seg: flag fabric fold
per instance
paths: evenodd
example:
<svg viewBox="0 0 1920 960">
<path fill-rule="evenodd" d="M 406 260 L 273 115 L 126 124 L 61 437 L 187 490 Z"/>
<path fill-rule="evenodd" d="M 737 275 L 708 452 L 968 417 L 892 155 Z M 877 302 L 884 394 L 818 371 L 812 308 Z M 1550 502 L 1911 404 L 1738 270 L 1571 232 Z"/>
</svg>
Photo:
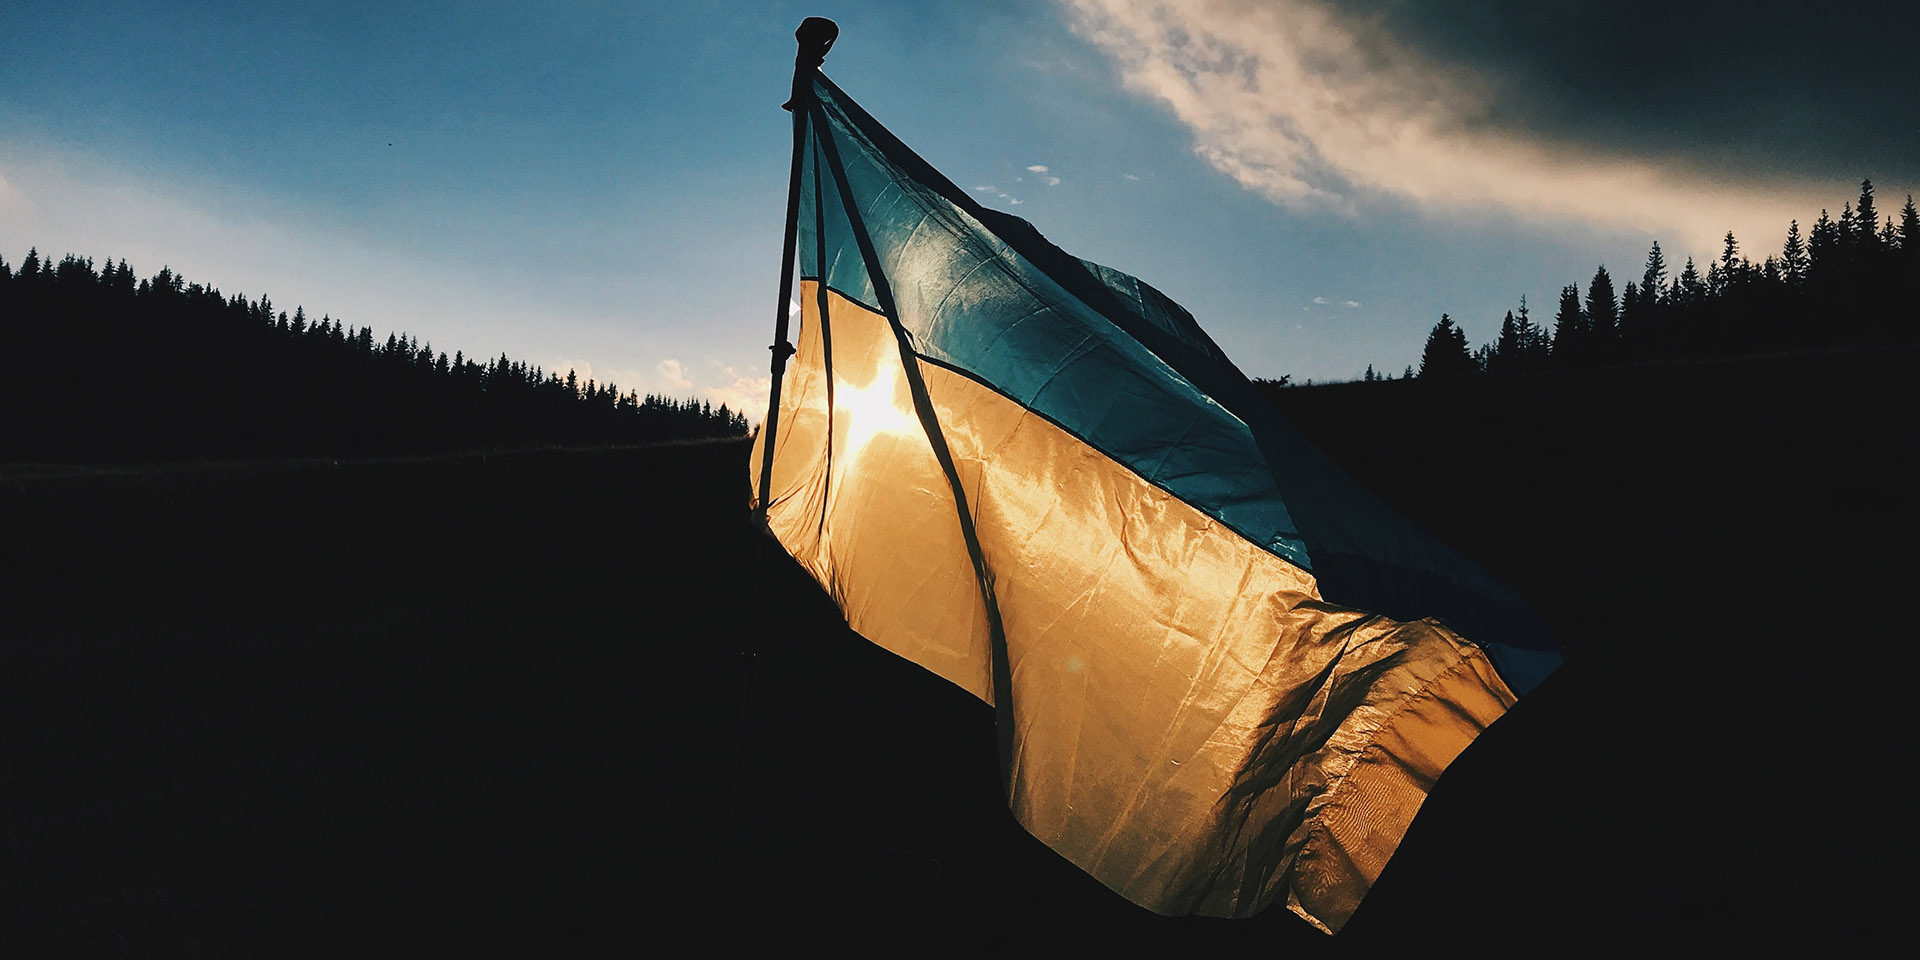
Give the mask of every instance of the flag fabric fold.
<svg viewBox="0 0 1920 960">
<path fill-rule="evenodd" d="M 829 593 L 857 632 L 995 705 L 1009 804 L 1023 827 L 1121 895 L 1156 912 L 1246 916 L 1279 901 L 1323 930 L 1338 930 L 1386 863 L 1435 779 L 1464 747 L 1558 663 L 1557 648 L 1517 597 L 1357 487 L 1291 429 L 1182 308 L 1137 278 L 1066 255 L 1022 220 L 979 206 L 816 72 L 802 110 L 797 228 L 802 314 L 796 354 L 781 383 L 777 433 L 756 438 L 751 475 L 771 456 L 770 486 L 756 492 L 771 532 Z"/>
</svg>

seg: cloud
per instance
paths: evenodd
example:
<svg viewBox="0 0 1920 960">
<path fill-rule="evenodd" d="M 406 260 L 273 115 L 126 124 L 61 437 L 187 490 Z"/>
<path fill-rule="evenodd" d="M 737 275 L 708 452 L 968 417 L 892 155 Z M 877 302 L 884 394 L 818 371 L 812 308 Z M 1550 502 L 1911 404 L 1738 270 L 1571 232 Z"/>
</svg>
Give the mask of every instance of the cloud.
<svg viewBox="0 0 1920 960">
<path fill-rule="evenodd" d="M 1435 212 L 1492 211 L 1543 222 L 1579 222 L 1601 227 L 1679 234 L 1680 245 L 1706 249 L 1729 228 L 1744 237 L 1774 238 L 1789 221 L 1845 197 L 1856 182 L 1810 182 L 1804 178 L 1743 179 L 1740 184 L 1682 161 L 1579 144 L 1500 122 L 1499 79 L 1464 64 L 1427 55 L 1382 29 L 1383 19 L 1349 14 L 1322 0 L 1202 0 L 1179 4 L 1155 0 L 1063 0 L 1073 9 L 1073 28 L 1112 58 L 1126 88 L 1162 103 L 1192 132 L 1194 154 L 1247 188 L 1285 207 L 1359 216 L 1365 203 L 1389 196 Z"/>
<path fill-rule="evenodd" d="M 1358 308 L 1362 306 L 1361 302 L 1356 300 L 1345 300 L 1343 306 L 1350 309 L 1354 308 Z"/>
<path fill-rule="evenodd" d="M 671 396 L 684 396 L 694 392 L 694 384 L 688 378 L 683 364 L 677 359 L 669 358 L 660 362 L 656 368 L 660 377 L 660 386 L 656 392 Z"/>
<path fill-rule="evenodd" d="M 1123 173 L 1122 175 L 1123 179 L 1130 181 L 1141 181 L 1141 177 L 1132 173 Z"/>
<path fill-rule="evenodd" d="M 981 185 L 973 187 L 973 191 L 989 195 L 994 199 L 1006 202 L 1012 205 L 1019 205 L 1022 201 L 992 185 Z M 1016 177 L 1017 181 L 1023 179 Z M 1056 183 L 1058 178 L 1054 178 Z"/>
<path fill-rule="evenodd" d="M 1494 124 L 1543 132 L 1573 143 L 1659 156 L 1683 156 L 1737 177 L 1773 174 L 1845 179 L 1920 179 L 1920 124 L 1899 122 L 1920 99 L 1920 74 L 1907 58 L 1871 53 L 1861 47 L 1865 23 L 1878 38 L 1910 38 L 1920 32 L 1920 4 L 1808 3 L 1798 0 L 1552 0 L 1474 0 L 1470 3 L 1381 3 L 1376 0 L 1323 0 L 1330 6 L 1438 62 L 1462 65 L 1487 80 Z"/>
<path fill-rule="evenodd" d="M 742 376 L 733 366 L 726 366 L 722 372 L 730 381 L 719 386 L 707 387 L 702 391 L 705 397 L 717 406 L 724 404 L 729 410 L 745 414 L 751 424 L 762 420 L 768 407 L 771 383 L 771 376 Z"/>
<path fill-rule="evenodd" d="M 1315 296 L 1311 302 L 1317 305 L 1324 305 L 1330 302 L 1328 300 L 1325 296 Z"/>
<path fill-rule="evenodd" d="M 1056 186 L 1062 181 L 1057 175 L 1049 175 L 1049 167 L 1044 164 L 1033 164 L 1024 168 L 1029 172 L 1041 175 L 1038 179 L 1048 186 Z M 1017 181 L 1024 178 L 1016 178 Z"/>
</svg>

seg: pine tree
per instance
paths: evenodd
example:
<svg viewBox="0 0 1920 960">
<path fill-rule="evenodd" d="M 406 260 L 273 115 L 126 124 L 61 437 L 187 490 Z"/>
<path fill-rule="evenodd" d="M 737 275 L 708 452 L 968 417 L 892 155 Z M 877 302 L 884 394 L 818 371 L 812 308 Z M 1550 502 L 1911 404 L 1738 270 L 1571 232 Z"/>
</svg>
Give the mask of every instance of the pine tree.
<svg viewBox="0 0 1920 960">
<path fill-rule="evenodd" d="M 1807 276 L 1809 284 L 1817 279 L 1822 282 L 1837 275 L 1840 257 L 1839 228 L 1824 208 L 1809 235 Z"/>
<path fill-rule="evenodd" d="M 1531 321 L 1530 308 L 1524 293 L 1521 297 L 1516 318 L 1519 337 L 1522 347 L 1522 368 L 1530 370 L 1539 369 L 1547 364 L 1550 352 L 1550 343 L 1544 327 Z"/>
<path fill-rule="evenodd" d="M 1903 253 L 1909 260 L 1920 259 L 1920 211 L 1917 211 L 1911 194 L 1909 194 L 1902 210 L 1900 232 L 1900 246 Z"/>
<path fill-rule="evenodd" d="M 1854 209 L 1855 223 L 1857 234 L 1856 246 L 1865 253 L 1878 249 L 1879 241 L 1877 233 L 1879 229 L 1879 218 L 1876 210 L 1872 186 L 1870 179 L 1862 181 L 1860 198 Z"/>
<path fill-rule="evenodd" d="M 1736 284 L 1739 275 L 1738 242 L 1730 230 L 1725 236 L 1722 256 L 1718 264 L 1718 284 L 1710 283 L 1709 288 L 1715 296 L 1724 296 L 1730 287 Z"/>
<path fill-rule="evenodd" d="M 1643 295 L 1648 298 L 1646 305 L 1650 307 L 1657 306 L 1659 293 L 1665 284 L 1667 270 L 1664 256 L 1659 244 L 1656 240 L 1652 245 L 1648 254 L 1640 285 Z"/>
<path fill-rule="evenodd" d="M 1791 287 L 1797 289 L 1803 285 L 1806 278 L 1808 262 L 1808 252 L 1796 220 L 1792 220 L 1784 246 L 1781 259 L 1781 272 L 1783 280 Z"/>
<path fill-rule="evenodd" d="M 1496 342 L 1489 358 L 1488 370 L 1492 372 L 1511 372 L 1521 368 L 1524 350 L 1519 325 L 1510 309 L 1504 316 Z"/>
<path fill-rule="evenodd" d="M 1630 356 L 1636 353 L 1641 344 L 1647 324 L 1647 309 L 1638 285 L 1633 281 L 1628 281 L 1622 294 L 1618 337 L 1619 355 Z"/>
<path fill-rule="evenodd" d="M 1587 346 L 1578 285 L 1570 284 L 1562 288 L 1554 325 L 1551 351 L 1557 365 L 1565 366 L 1584 360 Z"/>
<path fill-rule="evenodd" d="M 1589 342 L 1590 352 L 1600 359 L 1608 359 L 1619 336 L 1619 312 L 1611 277 L 1602 264 L 1590 282 L 1586 301 L 1583 328 Z"/>
<path fill-rule="evenodd" d="M 1708 287 L 1700 275 L 1692 257 L 1689 257 L 1677 282 L 1680 304 L 1687 309 L 1697 309 L 1707 299 Z"/>
<path fill-rule="evenodd" d="M 1475 372 L 1478 368 L 1463 331 L 1455 325 L 1448 314 L 1444 313 L 1428 337 L 1421 360 L 1419 374 L 1422 378 L 1457 376 Z"/>
</svg>

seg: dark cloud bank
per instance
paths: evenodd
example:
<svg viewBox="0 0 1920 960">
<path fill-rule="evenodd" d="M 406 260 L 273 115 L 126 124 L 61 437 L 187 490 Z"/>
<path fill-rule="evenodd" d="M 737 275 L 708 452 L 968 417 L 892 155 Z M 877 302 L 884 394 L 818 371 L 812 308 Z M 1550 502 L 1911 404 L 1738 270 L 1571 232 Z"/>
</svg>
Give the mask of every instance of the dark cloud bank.
<svg viewBox="0 0 1920 960">
<path fill-rule="evenodd" d="M 1451 0 L 1447 2 L 1330 0 L 1360 23 L 1377 22 L 1384 33 L 1438 61 L 1469 67 L 1494 83 L 1494 125 L 1521 127 L 1568 142 L 1679 160 L 1741 176 L 1848 180 L 1870 177 L 1890 185 L 1920 184 L 1920 3 L 1658 2 L 1654 0 Z"/>
</svg>

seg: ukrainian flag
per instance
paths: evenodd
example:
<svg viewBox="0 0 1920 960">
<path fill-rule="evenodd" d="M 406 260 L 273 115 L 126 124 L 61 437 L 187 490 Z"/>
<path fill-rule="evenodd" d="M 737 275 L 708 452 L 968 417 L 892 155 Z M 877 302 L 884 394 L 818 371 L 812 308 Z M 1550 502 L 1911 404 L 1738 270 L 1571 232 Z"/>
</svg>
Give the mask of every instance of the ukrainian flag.
<svg viewBox="0 0 1920 960">
<path fill-rule="evenodd" d="M 753 451 L 752 479 L 770 531 L 830 594 L 856 632 L 994 704 L 999 720 L 1008 802 L 1021 825 L 1132 902 L 1164 914 L 1251 915 L 1278 901 L 1329 933 L 1345 923 L 1396 847 L 1436 778 L 1473 738 L 1559 663 L 1556 646 L 1521 602 L 1487 575 L 1368 495 L 1294 432 L 1183 309 L 1137 278 L 1067 255 L 1018 218 L 984 208 L 908 149 L 816 70 L 804 70 L 795 95 L 801 321 L 796 353 Z"/>
</svg>

